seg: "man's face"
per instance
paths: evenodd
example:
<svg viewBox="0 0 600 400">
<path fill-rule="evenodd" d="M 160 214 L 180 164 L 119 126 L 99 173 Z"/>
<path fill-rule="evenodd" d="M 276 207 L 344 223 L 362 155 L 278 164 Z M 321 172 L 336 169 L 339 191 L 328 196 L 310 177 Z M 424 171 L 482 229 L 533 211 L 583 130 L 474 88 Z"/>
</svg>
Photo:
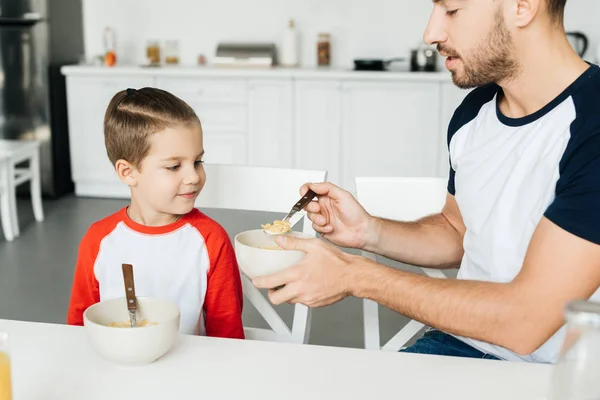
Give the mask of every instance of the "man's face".
<svg viewBox="0 0 600 400">
<path fill-rule="evenodd" d="M 505 23 L 503 0 L 434 0 L 434 7 L 423 38 L 427 43 L 436 45 L 441 55 L 446 57 L 446 67 L 452 74 L 453 83 L 461 88 L 470 88 L 482 86 L 493 82 L 498 83 L 512 79 L 519 71 L 519 65 L 515 58 L 513 39 Z"/>
</svg>

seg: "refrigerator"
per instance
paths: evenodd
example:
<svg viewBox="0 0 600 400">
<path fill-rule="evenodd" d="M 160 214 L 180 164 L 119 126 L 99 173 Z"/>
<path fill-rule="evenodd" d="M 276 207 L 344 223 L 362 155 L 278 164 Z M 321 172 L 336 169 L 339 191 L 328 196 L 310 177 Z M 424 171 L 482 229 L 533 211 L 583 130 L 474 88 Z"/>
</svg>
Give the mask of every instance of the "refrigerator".
<svg viewBox="0 0 600 400">
<path fill-rule="evenodd" d="M 68 124 L 65 79 L 60 73 L 61 66 L 78 63 L 84 52 L 83 41 L 82 0 L 0 0 L 0 139 L 25 140 L 36 140 L 40 142 L 40 164 L 43 196 L 55 198 L 73 191 L 69 155 Z M 19 188 L 21 195 L 29 190 L 26 184 Z"/>
</svg>

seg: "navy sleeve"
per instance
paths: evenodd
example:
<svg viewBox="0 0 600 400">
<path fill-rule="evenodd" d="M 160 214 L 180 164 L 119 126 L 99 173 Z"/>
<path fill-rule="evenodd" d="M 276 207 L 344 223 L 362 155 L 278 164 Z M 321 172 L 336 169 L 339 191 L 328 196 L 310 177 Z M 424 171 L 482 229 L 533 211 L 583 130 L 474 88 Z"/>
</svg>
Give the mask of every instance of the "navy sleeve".
<svg viewBox="0 0 600 400">
<path fill-rule="evenodd" d="M 590 133 L 582 133 L 573 135 L 564 154 L 559 167 L 560 176 L 556 186 L 556 195 L 554 200 L 545 212 L 544 216 L 563 229 L 575 235 L 593 243 L 600 244 L 600 130 Z"/>
<path fill-rule="evenodd" d="M 464 126 L 476 118 L 482 106 L 494 98 L 499 88 L 495 83 L 489 85 L 477 88 L 469 92 L 454 113 L 449 124 L 447 138 L 448 148 L 450 151 L 450 143 L 454 135 Z M 456 191 L 455 186 L 455 178 L 456 172 L 452 166 L 452 155 L 449 150 L 450 171 L 447 188 L 449 193 L 454 196 Z"/>
</svg>

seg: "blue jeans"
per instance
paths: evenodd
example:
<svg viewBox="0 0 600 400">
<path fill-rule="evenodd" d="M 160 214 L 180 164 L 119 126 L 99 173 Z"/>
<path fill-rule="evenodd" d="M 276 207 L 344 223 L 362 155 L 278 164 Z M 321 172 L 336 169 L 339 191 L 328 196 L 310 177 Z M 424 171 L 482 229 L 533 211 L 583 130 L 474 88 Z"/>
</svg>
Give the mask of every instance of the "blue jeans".
<svg viewBox="0 0 600 400">
<path fill-rule="evenodd" d="M 497 360 L 501 360 L 493 355 L 484 353 L 472 347 L 460 340 L 450 335 L 438 330 L 431 329 L 426 332 L 414 345 L 399 351 L 408 353 L 427 354 L 436 355 L 486 359 Z"/>
</svg>

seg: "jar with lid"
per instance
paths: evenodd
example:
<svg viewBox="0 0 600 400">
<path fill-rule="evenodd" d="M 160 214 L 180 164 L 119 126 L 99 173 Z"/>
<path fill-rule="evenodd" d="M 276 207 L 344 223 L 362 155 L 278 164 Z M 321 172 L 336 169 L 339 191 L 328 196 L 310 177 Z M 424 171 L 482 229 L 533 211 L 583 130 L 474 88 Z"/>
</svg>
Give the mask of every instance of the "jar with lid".
<svg viewBox="0 0 600 400">
<path fill-rule="evenodd" d="M 331 63 L 331 35 L 328 33 L 321 33 L 318 35 L 317 50 L 317 62 L 318 66 L 329 66 Z"/>
<path fill-rule="evenodd" d="M 158 40 L 148 40 L 146 48 L 146 57 L 148 65 L 154 66 L 160 64 L 161 60 L 160 45 Z"/>
<path fill-rule="evenodd" d="M 180 60 L 179 55 L 179 42 L 176 40 L 167 40 L 165 43 L 165 63 L 173 65 L 178 64 Z"/>
<path fill-rule="evenodd" d="M 548 400 L 579 400 L 600 399 L 600 303 L 585 301 L 576 301 L 568 304 L 565 310 L 566 328 L 566 335 L 552 380 Z"/>
</svg>

